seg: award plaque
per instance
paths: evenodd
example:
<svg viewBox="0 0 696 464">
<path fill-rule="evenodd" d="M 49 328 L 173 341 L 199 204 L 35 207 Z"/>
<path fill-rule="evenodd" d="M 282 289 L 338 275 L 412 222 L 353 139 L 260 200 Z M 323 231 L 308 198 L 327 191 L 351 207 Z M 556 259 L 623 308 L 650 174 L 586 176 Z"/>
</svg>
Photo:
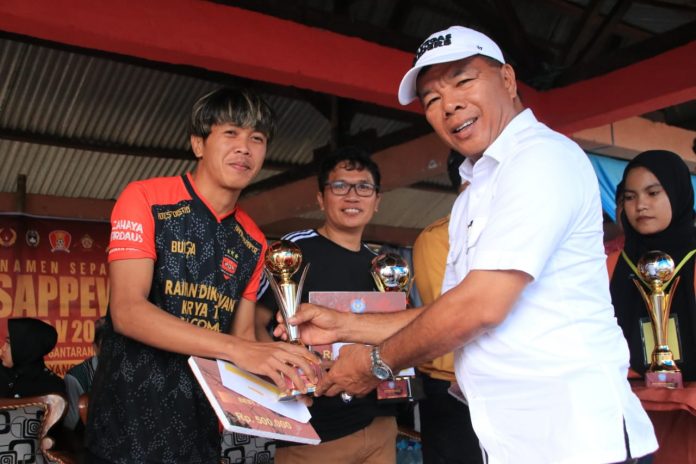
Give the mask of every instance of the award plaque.
<svg viewBox="0 0 696 464">
<path fill-rule="evenodd" d="M 309 263 L 305 266 L 298 283 L 294 282 L 291 277 L 298 271 L 302 263 L 302 253 L 298 246 L 289 241 L 281 240 L 271 244 L 266 252 L 264 272 L 266 276 L 284 320 L 289 343 L 303 345 L 301 341 L 298 327 L 288 323 L 288 319 L 295 315 L 300 304 L 303 286 L 309 267 Z M 292 383 L 290 379 L 286 377 L 286 383 L 290 394 L 282 399 L 288 399 L 302 394 Z M 305 383 L 308 395 L 316 390 L 316 384 L 312 383 L 306 375 L 300 371 L 299 373 Z M 316 365 L 315 373 L 320 377 L 322 373 L 320 365 Z"/>
<path fill-rule="evenodd" d="M 634 283 L 640 292 L 646 304 L 652 325 L 654 344 L 650 365 L 646 373 L 645 380 L 647 387 L 683 388 L 682 375 L 675 362 L 673 353 L 668 344 L 669 316 L 671 304 L 670 293 L 674 293 L 679 282 L 679 277 L 672 279 L 675 268 L 672 258 L 667 254 L 660 251 L 649 251 L 638 261 L 637 266 L 641 279 L 633 279 Z M 664 290 L 671 283 L 669 293 Z M 645 287 L 650 291 L 646 292 Z"/>
</svg>

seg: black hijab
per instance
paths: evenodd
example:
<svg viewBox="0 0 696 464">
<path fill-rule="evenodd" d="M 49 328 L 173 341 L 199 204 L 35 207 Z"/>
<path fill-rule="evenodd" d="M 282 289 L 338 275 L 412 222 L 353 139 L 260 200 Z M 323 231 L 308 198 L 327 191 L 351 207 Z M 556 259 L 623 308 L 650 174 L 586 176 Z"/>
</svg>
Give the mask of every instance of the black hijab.
<svg viewBox="0 0 696 464">
<path fill-rule="evenodd" d="M 672 212 L 671 222 L 665 230 L 654 234 L 642 235 L 631 226 L 624 210 L 621 215 L 625 236 L 624 251 L 634 264 L 648 251 L 659 250 L 668 253 L 677 266 L 691 250 L 696 249 L 696 227 L 694 227 L 694 192 L 688 168 L 680 156 L 668 151 L 655 150 L 644 152 L 635 157 L 626 167 L 622 181 L 624 188 L 627 174 L 636 167 L 644 167 L 656 176 L 669 199 Z M 624 259 L 620 257 L 611 281 L 610 288 L 616 316 L 628 342 L 631 355 L 631 367 L 640 374 L 644 373 L 647 367 L 644 363 L 643 347 L 639 319 L 649 317 L 644 301 L 631 279 L 633 273 Z M 671 314 L 677 314 L 681 343 L 681 360 L 677 365 L 682 369 L 684 381 L 696 380 L 696 294 L 694 286 L 694 257 L 684 264 L 678 275 L 682 276 L 676 291 L 672 293 Z"/>
</svg>

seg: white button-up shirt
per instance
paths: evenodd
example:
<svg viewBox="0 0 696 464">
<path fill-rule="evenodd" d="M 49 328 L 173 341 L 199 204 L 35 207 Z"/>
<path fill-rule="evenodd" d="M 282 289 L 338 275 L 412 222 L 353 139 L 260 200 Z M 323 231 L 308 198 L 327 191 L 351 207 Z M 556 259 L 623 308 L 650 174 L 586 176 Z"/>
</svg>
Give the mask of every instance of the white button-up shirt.
<svg viewBox="0 0 696 464">
<path fill-rule="evenodd" d="M 472 422 L 491 463 L 537 464 L 556 463 L 611 463 L 625 460 L 624 420 L 633 458 L 652 452 L 658 447 L 650 420 L 626 381 L 629 353 L 612 308 L 602 240 L 602 214 L 597 178 L 584 152 L 571 140 L 539 123 L 529 109 L 516 116 L 474 165 L 467 159 L 459 169 L 463 179 L 471 183 L 454 204 L 450 224 L 450 248 L 442 292 L 459 284 L 470 270 L 520 270 L 533 277 L 503 323 L 457 350 L 455 361 L 456 377 L 470 404 Z M 479 291 L 496 292 L 495 286 Z"/>
</svg>

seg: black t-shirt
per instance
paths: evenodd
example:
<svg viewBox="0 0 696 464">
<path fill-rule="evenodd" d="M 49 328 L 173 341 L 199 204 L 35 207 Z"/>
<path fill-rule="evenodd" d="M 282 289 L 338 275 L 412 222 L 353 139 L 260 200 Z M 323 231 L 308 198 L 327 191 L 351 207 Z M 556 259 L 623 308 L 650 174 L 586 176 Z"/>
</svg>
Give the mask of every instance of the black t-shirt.
<svg viewBox="0 0 696 464">
<path fill-rule="evenodd" d="M 297 282 L 306 263 L 310 264 L 302 292 L 302 302 L 307 302 L 309 291 L 377 291 L 370 270 L 370 264 L 375 255 L 365 244 L 358 252 L 346 249 L 324 237 L 315 230 L 305 230 L 287 234 L 283 239 L 294 242 L 302 251 L 303 259 L 302 267 L 292 277 Z M 354 398 L 350 403 L 346 403 L 339 397 L 316 397 L 310 409 L 312 417 L 310 421 L 323 442 L 340 438 L 348 435 L 368 426 L 376 416 L 396 416 L 396 409 L 394 405 L 381 404 L 377 401 L 375 391 L 363 398 Z M 259 303 L 275 311 L 277 307 L 273 294 L 264 278 L 261 285 Z M 286 446 L 290 443 L 280 443 L 279 446 Z"/>
</svg>

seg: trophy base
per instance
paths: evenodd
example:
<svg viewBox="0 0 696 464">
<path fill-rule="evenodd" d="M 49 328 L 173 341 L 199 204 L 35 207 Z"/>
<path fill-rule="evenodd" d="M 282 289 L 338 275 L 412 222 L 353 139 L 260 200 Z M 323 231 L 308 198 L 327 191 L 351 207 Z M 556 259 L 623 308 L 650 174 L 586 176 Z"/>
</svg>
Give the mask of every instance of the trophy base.
<svg viewBox="0 0 696 464">
<path fill-rule="evenodd" d="M 660 388 L 679 389 L 683 388 L 682 372 L 677 371 L 660 371 L 652 372 L 648 371 L 645 375 L 645 386 L 651 388 Z"/>
<path fill-rule="evenodd" d="M 395 400 L 408 399 L 411 394 L 411 386 L 408 378 L 397 378 L 381 382 L 377 387 L 377 396 L 378 400 Z"/>
<path fill-rule="evenodd" d="M 296 388 L 291 379 L 283 374 L 286 386 L 286 391 L 281 393 L 279 396 L 279 401 L 287 401 L 292 400 L 301 395 L 312 395 L 317 389 L 317 384 L 311 382 L 305 374 L 298 369 L 298 373 L 305 385 L 306 393 Z M 317 378 L 321 379 L 323 372 L 321 365 L 311 365 L 314 367 Z"/>
</svg>

